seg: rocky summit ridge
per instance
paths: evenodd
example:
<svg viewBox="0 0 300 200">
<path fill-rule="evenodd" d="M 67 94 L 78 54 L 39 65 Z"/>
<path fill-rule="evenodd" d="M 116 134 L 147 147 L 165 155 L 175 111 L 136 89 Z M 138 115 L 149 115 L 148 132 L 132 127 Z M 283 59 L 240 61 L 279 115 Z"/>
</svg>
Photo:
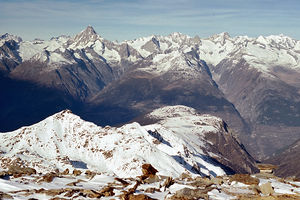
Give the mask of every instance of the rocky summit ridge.
<svg viewBox="0 0 300 200">
<path fill-rule="evenodd" d="M 61 111 L 31 126 L 23 127 L 17 130 L 0 134 L 0 197 L 4 199 L 99 199 L 167 199 L 171 200 L 182 199 L 263 199 L 267 198 L 276 200 L 285 199 L 296 199 L 300 197 L 300 184 L 297 178 L 283 179 L 267 173 L 258 173 L 254 160 L 237 141 L 232 134 L 231 130 L 222 119 L 209 115 L 199 114 L 195 109 L 180 105 L 176 106 L 167 106 L 153 111 L 144 116 L 144 120 L 152 120 L 153 124 L 143 125 L 135 122 L 118 127 L 101 127 L 83 120 L 68 110 Z"/>
<path fill-rule="evenodd" d="M 0 148 L 1 152 L 0 167 L 5 168 L 18 159 L 27 167 L 35 168 L 36 171 L 45 173 L 57 169 L 63 172 L 66 168 L 73 169 L 72 162 L 84 163 L 85 168 L 110 175 L 116 175 L 120 177 L 132 177 L 141 175 L 140 169 L 142 164 L 149 163 L 157 169 L 160 175 L 177 177 L 184 173 L 192 175 L 213 176 L 236 173 L 251 173 L 257 171 L 254 159 L 244 150 L 227 129 L 221 119 L 207 115 L 199 115 L 191 108 L 183 106 L 174 106 L 156 110 L 148 115 L 154 118 L 158 114 L 165 119 L 158 123 L 145 126 L 134 123 L 128 124 L 119 128 L 111 127 L 99 127 L 92 123 L 84 121 L 77 116 L 66 110 L 49 117 L 37 124 L 10 132 L 0 134 L 2 143 Z M 222 140 L 229 145 L 227 149 L 223 147 Z M 165 116 L 166 111 L 174 117 Z"/>
</svg>

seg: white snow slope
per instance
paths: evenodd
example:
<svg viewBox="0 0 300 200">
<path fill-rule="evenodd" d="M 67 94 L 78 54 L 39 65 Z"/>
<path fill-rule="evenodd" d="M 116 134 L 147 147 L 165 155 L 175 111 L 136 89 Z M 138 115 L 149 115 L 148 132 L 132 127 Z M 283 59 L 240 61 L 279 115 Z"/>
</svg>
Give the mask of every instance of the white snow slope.
<svg viewBox="0 0 300 200">
<path fill-rule="evenodd" d="M 211 163 L 207 158 L 207 151 L 204 155 L 203 150 L 207 141 L 203 138 L 206 132 L 217 132 L 221 130 L 222 119 L 207 115 L 197 115 L 193 109 L 183 106 L 176 106 L 174 107 L 165 107 L 154 111 L 151 115 L 151 117 L 168 117 L 168 119 L 157 124 L 142 126 L 137 123 L 133 123 L 125 125 L 119 128 L 109 127 L 99 127 L 92 123 L 84 121 L 77 116 L 66 110 L 56 114 L 34 125 L 21 128 L 15 131 L 0 134 L 0 163 L 2 168 L 7 167 L 7 163 L 19 158 L 23 161 L 25 165 L 35 168 L 38 172 L 43 172 L 52 171 L 57 168 L 61 171 L 67 168 L 73 169 L 70 161 L 79 161 L 87 164 L 89 169 L 121 177 L 134 177 L 142 174 L 141 169 L 142 164 L 149 163 L 153 165 L 159 172 L 162 175 L 177 177 L 184 172 L 191 174 L 211 175 L 213 176 L 226 174 L 221 168 Z M 159 134 L 155 134 L 155 130 L 159 130 Z M 167 116 L 168 112 L 173 114 L 171 116 Z"/>
</svg>

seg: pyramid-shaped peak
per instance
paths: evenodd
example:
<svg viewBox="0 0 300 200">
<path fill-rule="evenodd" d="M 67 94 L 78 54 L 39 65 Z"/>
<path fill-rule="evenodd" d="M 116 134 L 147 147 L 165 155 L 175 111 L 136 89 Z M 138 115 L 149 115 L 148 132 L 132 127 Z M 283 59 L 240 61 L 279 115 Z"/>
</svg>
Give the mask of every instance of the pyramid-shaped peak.
<svg viewBox="0 0 300 200">
<path fill-rule="evenodd" d="M 80 37 L 87 36 L 91 37 L 98 34 L 96 32 L 94 29 L 90 24 L 89 26 L 88 26 L 82 31 L 78 34 L 77 33 L 76 37 Z"/>
<path fill-rule="evenodd" d="M 69 43 L 73 45 L 70 46 L 73 48 L 84 48 L 95 42 L 96 40 L 101 39 L 102 39 L 95 31 L 93 27 L 89 25 L 86 29 L 85 29 L 79 33 L 72 39 L 71 39 Z"/>
<path fill-rule="evenodd" d="M 87 27 L 83 32 L 90 34 L 97 34 L 93 27 L 91 25 L 87 26 Z"/>
</svg>

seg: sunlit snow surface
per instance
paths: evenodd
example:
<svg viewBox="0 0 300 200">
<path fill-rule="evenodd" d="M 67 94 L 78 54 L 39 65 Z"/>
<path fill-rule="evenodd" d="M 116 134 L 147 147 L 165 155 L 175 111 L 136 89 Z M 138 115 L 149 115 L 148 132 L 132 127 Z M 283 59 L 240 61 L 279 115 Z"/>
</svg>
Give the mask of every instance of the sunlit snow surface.
<svg viewBox="0 0 300 200">
<path fill-rule="evenodd" d="M 246 60 L 250 67 L 256 68 L 259 71 L 268 74 L 273 67 L 280 66 L 298 70 L 300 67 L 300 57 L 299 53 L 300 47 L 300 41 L 292 39 L 292 38 L 282 35 L 275 36 L 273 35 L 265 37 L 261 36 L 257 38 L 252 38 L 244 36 L 231 37 L 225 33 L 220 33 L 209 38 L 196 40 L 187 36 L 180 34 L 173 34 L 166 36 L 154 36 L 160 42 L 161 51 L 156 54 L 153 60 L 155 62 L 160 63 L 159 71 L 163 72 L 167 67 L 171 65 L 172 60 L 178 57 L 177 51 L 186 53 L 191 51 L 191 47 L 195 48 L 201 59 L 207 62 L 207 63 L 215 66 L 225 59 L 234 59 L 233 61 L 242 59 Z M 151 40 L 153 37 L 146 37 L 137 39 L 133 41 L 128 41 L 128 43 L 143 55 L 148 56 L 153 53 L 142 48 L 145 44 Z"/>
<path fill-rule="evenodd" d="M 156 110 L 149 116 L 158 118 L 163 116 L 167 119 L 157 124 L 149 125 L 144 127 L 136 123 L 127 124 L 119 128 L 111 127 L 99 127 L 92 123 L 84 121 L 77 116 L 67 111 L 60 112 L 34 125 L 17 130 L 12 132 L 0 134 L 1 143 L 0 148 L 3 157 L 15 158 L 19 157 L 23 160 L 27 161 L 29 166 L 34 167 L 40 172 L 50 171 L 56 168 L 62 170 L 72 167 L 68 160 L 82 161 L 87 164 L 87 167 L 98 172 L 104 172 L 121 177 L 134 177 L 141 174 L 140 166 L 144 163 L 151 163 L 163 175 L 177 177 L 184 172 L 194 174 L 200 173 L 193 170 L 193 166 L 202 166 L 201 173 L 207 175 L 222 175 L 226 173 L 219 167 L 213 164 L 205 157 L 203 150 L 207 142 L 204 138 L 206 132 L 218 132 L 221 128 L 222 120 L 216 117 L 201 115 L 196 115 L 193 109 L 184 106 L 168 107 Z M 160 138 L 156 138 L 152 133 L 159 131 Z M 174 113 L 171 117 L 166 114 L 170 112 Z"/>
<path fill-rule="evenodd" d="M 135 62 L 141 58 L 148 59 L 152 59 L 153 64 L 143 69 L 155 73 L 163 73 L 175 66 L 186 68 L 187 64 L 185 55 L 193 50 L 198 54 L 200 59 L 211 65 L 216 66 L 223 60 L 230 59 L 233 63 L 232 67 L 239 62 L 244 60 L 248 63 L 250 68 L 254 68 L 259 71 L 268 76 L 272 76 L 272 68 L 280 66 L 295 70 L 300 70 L 300 41 L 291 38 L 283 35 L 260 36 L 256 38 L 252 38 L 245 36 L 230 37 L 227 33 L 216 34 L 208 38 L 190 37 L 180 33 L 175 33 L 165 36 L 157 36 L 153 35 L 119 43 L 115 42 L 110 42 L 97 35 L 90 26 L 74 37 L 62 36 L 46 41 L 37 39 L 32 41 L 22 41 L 22 39 L 9 34 L 3 35 L 0 39 L 0 47 L 7 41 L 12 40 L 18 41 L 19 49 L 17 49 L 22 61 L 31 60 L 36 60 L 57 66 L 65 64 L 71 64 L 77 62 L 71 57 L 66 57 L 63 53 L 67 50 L 73 53 L 75 58 L 85 60 L 87 56 L 91 60 L 99 58 L 99 56 L 103 57 L 108 63 L 118 63 L 125 59 L 130 62 Z M 127 57 L 122 56 L 120 50 L 123 45 L 127 45 L 136 50 L 139 55 L 130 55 Z M 85 54 L 85 49 L 91 49 L 95 54 Z M 82 51 L 82 55 L 80 55 L 75 51 Z M 45 59 L 45 51 L 48 55 L 48 59 Z M 153 41 L 159 42 L 155 46 Z M 190 63 L 193 60 L 189 59 Z M 154 46 L 155 48 L 149 46 Z"/>
<path fill-rule="evenodd" d="M 118 195 L 122 194 L 122 190 L 127 190 L 135 184 L 138 176 L 142 174 L 141 166 L 145 163 L 151 163 L 158 171 L 157 175 L 162 180 L 151 183 L 144 183 L 139 186 L 135 193 L 142 194 L 158 199 L 164 199 L 170 197 L 183 188 L 198 189 L 191 185 L 191 181 L 179 179 L 183 172 L 193 178 L 200 176 L 226 176 L 223 170 L 208 160 L 206 147 L 208 143 L 204 138 L 206 133 L 217 133 L 222 127 L 222 119 L 209 115 L 199 115 L 194 109 L 184 106 L 168 106 L 152 111 L 147 117 L 159 122 L 150 125 L 142 126 L 137 123 L 128 124 L 119 128 L 111 127 L 99 127 L 92 123 L 84 121 L 77 116 L 66 110 L 49 117 L 34 125 L 21 128 L 15 131 L 0 134 L 0 159 L 1 171 L 7 170 L 5 162 L 21 159 L 24 165 L 35 168 L 39 174 L 17 178 L 11 176 L 10 180 L 0 179 L 0 191 L 12 196 L 16 199 L 27 199 L 31 198 L 48 199 L 53 197 L 42 193 L 30 192 L 42 188 L 47 190 L 52 189 L 73 188 L 93 190 L 98 190 L 108 185 L 117 185 L 115 177 L 123 178 L 130 184 L 125 187 L 116 186 L 114 197 L 107 197 L 103 199 L 115 199 Z M 222 185 L 211 185 L 211 190 L 206 193 L 210 199 L 238 199 L 235 195 L 244 194 L 253 194 L 252 190 L 245 184 L 234 181 L 230 183 L 225 181 Z M 296 195 L 300 193 L 299 188 L 300 183 L 296 181 L 284 182 L 274 178 L 260 178 L 259 186 L 269 181 L 274 188 L 276 194 L 287 194 Z M 63 172 L 66 168 L 70 169 L 70 174 L 76 168 L 83 172 L 80 176 L 66 175 L 54 178 L 51 183 L 39 182 L 42 175 L 48 172 L 53 172 L 56 168 Z M 165 176 L 170 176 L 175 179 L 175 183 L 165 190 L 163 186 Z M 87 177 L 83 174 L 87 169 L 97 173 L 94 177 Z M 155 193 L 145 193 L 146 188 L 158 188 Z M 200 174 L 191 167 L 196 165 L 200 166 Z M 79 182 L 71 187 L 72 182 Z M 64 194 L 55 196 L 62 198 Z"/>
</svg>

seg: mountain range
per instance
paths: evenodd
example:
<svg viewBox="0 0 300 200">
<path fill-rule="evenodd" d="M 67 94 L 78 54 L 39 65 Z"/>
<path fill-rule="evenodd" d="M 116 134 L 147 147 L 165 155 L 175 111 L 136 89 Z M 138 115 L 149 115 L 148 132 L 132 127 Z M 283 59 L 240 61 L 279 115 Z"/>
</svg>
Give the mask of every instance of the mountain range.
<svg viewBox="0 0 300 200">
<path fill-rule="evenodd" d="M 281 35 L 252 38 L 245 36 L 230 37 L 228 33 L 217 34 L 208 38 L 192 37 L 179 33 L 175 33 L 165 36 L 154 35 L 133 40 L 120 42 L 109 41 L 98 35 L 92 27 L 88 27 L 73 37 L 67 36 L 54 37 L 47 41 L 36 39 L 32 41 L 24 41 L 19 37 L 8 34 L 0 36 L 0 90 L 1 94 L 0 105 L 1 132 L 15 130 L 25 125 L 30 125 L 38 122 L 47 117 L 64 109 L 69 109 L 82 118 L 101 126 L 110 125 L 121 126 L 126 123 L 136 121 L 145 127 L 154 121 L 144 116 L 156 109 L 167 106 L 182 105 L 190 107 L 203 114 L 209 114 L 222 118 L 231 129 L 234 136 L 243 143 L 250 154 L 257 160 L 274 159 L 278 158 L 277 153 L 300 139 L 300 41 Z"/>
</svg>

